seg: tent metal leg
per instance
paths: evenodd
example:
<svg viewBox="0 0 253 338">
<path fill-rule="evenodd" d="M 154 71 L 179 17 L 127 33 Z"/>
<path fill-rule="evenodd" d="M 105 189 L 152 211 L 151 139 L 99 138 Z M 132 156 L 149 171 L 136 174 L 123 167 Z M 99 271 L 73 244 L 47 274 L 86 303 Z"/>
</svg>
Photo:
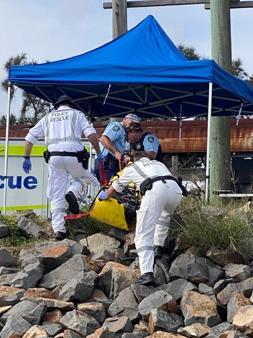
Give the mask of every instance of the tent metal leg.
<svg viewBox="0 0 253 338">
<path fill-rule="evenodd" d="M 214 83 L 210 82 L 209 85 L 208 105 L 208 112 L 207 131 L 207 143 L 206 162 L 206 172 L 205 191 L 205 201 L 208 202 L 210 194 L 209 189 L 210 188 L 209 186 L 210 178 L 209 180 L 210 170 L 210 126 L 211 122 L 212 104 L 213 84 Z"/>
<path fill-rule="evenodd" d="M 11 84 L 9 81 L 8 88 L 8 95 L 7 104 L 6 123 L 6 128 L 5 143 L 4 170 L 4 178 L 7 182 L 8 164 L 8 154 L 9 136 L 9 132 L 10 114 L 11 96 Z M 6 210 L 7 192 L 7 184 L 5 181 L 4 188 L 4 194 L 3 209 L 3 213 L 6 214 Z"/>
</svg>

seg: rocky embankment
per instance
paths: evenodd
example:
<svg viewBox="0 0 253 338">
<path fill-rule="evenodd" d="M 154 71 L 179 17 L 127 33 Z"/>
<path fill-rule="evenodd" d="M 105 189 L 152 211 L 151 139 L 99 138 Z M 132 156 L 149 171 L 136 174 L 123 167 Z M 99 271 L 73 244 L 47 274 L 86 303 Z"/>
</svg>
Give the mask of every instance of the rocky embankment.
<svg viewBox="0 0 253 338">
<path fill-rule="evenodd" d="M 36 244 L 32 248 L 21 251 L 19 257 L 15 258 L 7 248 L 0 248 L 0 322 L 2 338 L 43 338 L 47 337 L 64 338 L 111 338 L 115 337 L 130 338 L 151 337 L 155 338 L 194 337 L 219 338 L 253 337 L 253 279 L 251 266 L 230 262 L 222 266 L 209 259 L 199 257 L 191 253 L 183 253 L 177 256 L 171 264 L 166 254 L 155 263 L 156 287 L 140 286 L 134 282 L 139 273 L 138 262 L 135 253 L 132 234 L 128 234 L 112 229 L 108 235 L 96 234 L 88 237 L 88 246 L 85 238 L 75 241 L 67 239 L 61 242 L 47 241 Z M 18 223 L 27 233 L 39 236 L 40 227 L 24 217 Z M 0 227 L 0 237 L 4 232 L 4 223 Z M 4 236 L 8 235 L 7 229 Z"/>
</svg>

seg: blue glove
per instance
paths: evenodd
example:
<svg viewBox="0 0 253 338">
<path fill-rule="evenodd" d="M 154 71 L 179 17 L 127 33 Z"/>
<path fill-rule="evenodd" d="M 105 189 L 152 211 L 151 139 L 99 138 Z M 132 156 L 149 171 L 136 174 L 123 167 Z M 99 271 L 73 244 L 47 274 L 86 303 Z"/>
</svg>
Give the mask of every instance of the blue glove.
<svg viewBox="0 0 253 338">
<path fill-rule="evenodd" d="M 30 156 L 24 156 L 23 167 L 24 172 L 27 174 L 31 171 L 31 163 Z"/>
<path fill-rule="evenodd" d="M 102 152 L 99 152 L 97 155 L 98 162 L 99 161 L 103 161 L 104 160 L 104 156 L 103 156 Z"/>
<path fill-rule="evenodd" d="M 108 199 L 107 198 L 107 191 L 102 190 L 99 194 L 98 197 L 98 198 L 100 201 Z"/>
</svg>

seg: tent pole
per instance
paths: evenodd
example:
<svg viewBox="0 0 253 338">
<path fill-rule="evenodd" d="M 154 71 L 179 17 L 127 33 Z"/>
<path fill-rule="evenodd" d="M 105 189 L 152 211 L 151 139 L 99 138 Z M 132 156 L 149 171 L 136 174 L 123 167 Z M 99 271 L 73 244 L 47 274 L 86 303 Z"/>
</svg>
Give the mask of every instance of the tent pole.
<svg viewBox="0 0 253 338">
<path fill-rule="evenodd" d="M 5 147 L 4 166 L 4 177 L 5 181 L 4 190 L 3 212 L 5 215 L 6 213 L 6 209 L 7 191 L 7 182 L 8 164 L 8 154 L 9 136 L 9 130 L 10 116 L 10 112 L 11 94 L 11 84 L 9 81 L 8 86 L 8 95 L 7 104 L 6 123 L 6 128 L 5 143 Z"/>
<path fill-rule="evenodd" d="M 211 82 L 209 82 L 209 86 L 208 105 L 208 111 L 207 130 L 207 143 L 206 162 L 206 173 L 205 192 L 205 201 L 208 202 L 210 194 L 209 193 L 209 183 L 210 165 L 210 127 L 211 121 L 212 105 L 213 83 Z"/>
</svg>

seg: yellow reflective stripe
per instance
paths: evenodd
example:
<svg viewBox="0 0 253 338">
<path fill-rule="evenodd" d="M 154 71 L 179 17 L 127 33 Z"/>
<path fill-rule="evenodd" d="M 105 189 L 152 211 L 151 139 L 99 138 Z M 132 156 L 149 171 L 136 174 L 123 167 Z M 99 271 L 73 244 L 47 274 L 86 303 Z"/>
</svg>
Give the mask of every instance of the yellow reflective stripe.
<svg viewBox="0 0 253 338">
<path fill-rule="evenodd" d="M 8 148 L 8 155 L 11 156 L 24 156 L 24 145 L 9 145 Z M 36 145 L 32 147 L 31 157 L 33 157 L 42 156 L 44 151 L 48 148 L 44 145 Z M 4 156 L 5 152 L 5 145 L 0 145 L 0 156 Z"/>
<path fill-rule="evenodd" d="M 42 209 L 46 209 L 47 207 L 47 205 L 27 205 L 29 206 L 25 205 L 27 206 L 6 206 L 6 210 L 12 211 L 15 210 L 25 210 Z M 3 211 L 4 208 L 2 207 L 0 207 L 0 211 Z"/>
</svg>

